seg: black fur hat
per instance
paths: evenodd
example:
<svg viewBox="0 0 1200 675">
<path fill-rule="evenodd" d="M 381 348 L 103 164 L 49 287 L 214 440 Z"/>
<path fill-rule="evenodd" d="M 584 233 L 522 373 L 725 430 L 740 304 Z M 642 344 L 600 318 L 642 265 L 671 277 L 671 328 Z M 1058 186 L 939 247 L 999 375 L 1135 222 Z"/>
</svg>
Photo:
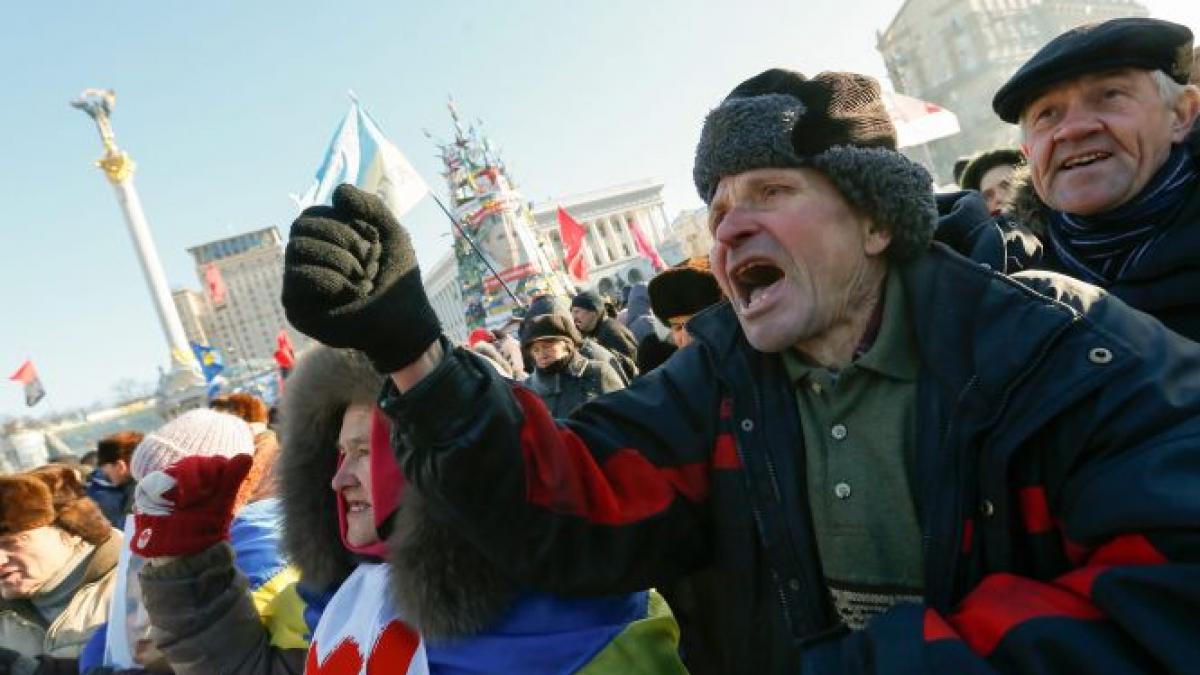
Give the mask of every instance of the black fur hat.
<svg viewBox="0 0 1200 675">
<path fill-rule="evenodd" d="M 690 316 L 711 305 L 721 301 L 723 296 L 714 276 L 707 256 L 696 256 L 662 272 L 651 279 L 648 285 L 651 308 L 655 316 L 664 324 L 668 324 L 670 319 L 681 316 Z"/>
<path fill-rule="evenodd" d="M 924 168 L 896 152 L 896 132 L 884 106 L 878 83 L 872 77 L 851 73 L 822 73 L 810 79 L 796 72 L 772 68 L 738 85 L 706 118 L 696 152 L 693 176 L 700 197 L 709 205 L 720 178 L 759 168 L 786 168 L 813 167 L 831 180 L 847 201 L 871 217 L 875 224 L 888 230 L 893 237 L 888 254 L 894 259 L 908 259 L 923 251 L 931 240 L 937 214 L 930 175 Z"/>
<path fill-rule="evenodd" d="M 522 331 L 521 340 L 522 347 L 527 347 L 538 339 L 553 338 L 560 338 L 568 340 L 576 347 L 581 343 L 582 339 L 571 318 L 560 313 L 552 313 L 534 317 L 526 321 Z"/>
<path fill-rule="evenodd" d="M 980 191 L 982 178 L 990 170 L 998 166 L 1010 165 L 1014 167 L 1019 167 L 1025 164 L 1025 159 L 1019 150 L 1010 148 L 1003 148 L 980 153 L 971 159 L 963 171 L 959 185 L 964 189 Z"/>
</svg>

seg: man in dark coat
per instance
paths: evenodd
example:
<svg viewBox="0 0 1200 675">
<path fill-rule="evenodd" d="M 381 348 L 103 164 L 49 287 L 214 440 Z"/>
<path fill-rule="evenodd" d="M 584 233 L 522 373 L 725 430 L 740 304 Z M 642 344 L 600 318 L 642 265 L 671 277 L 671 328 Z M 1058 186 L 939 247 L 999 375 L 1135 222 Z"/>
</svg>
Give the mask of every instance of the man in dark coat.
<svg viewBox="0 0 1200 675">
<path fill-rule="evenodd" d="M 523 333 L 523 347 L 529 351 L 535 362 L 535 370 L 525 383 L 541 397 L 554 417 L 565 417 L 587 401 L 600 395 L 623 388 L 624 383 L 614 368 L 607 363 L 587 358 L 578 352 L 580 340 L 578 332 L 569 317 L 559 314 L 546 314 L 532 318 Z"/>
<path fill-rule="evenodd" d="M 720 577 L 702 612 L 717 623 L 722 671 L 751 673 L 1188 671 L 1200 660 L 1193 627 L 1200 618 L 1200 443 L 1200 347 L 1099 289 L 1061 275 L 1025 273 L 1012 278 L 930 243 L 937 213 L 928 173 L 896 151 L 895 133 L 875 81 L 862 75 L 771 70 L 740 84 L 706 117 L 693 173 L 713 231 L 712 266 L 727 300 L 692 317 L 693 344 L 627 388 L 588 402 L 566 420 L 555 421 L 534 394 L 495 375 L 442 338 L 406 234 L 379 200 L 348 185 L 335 190 L 333 207 L 306 211 L 293 225 L 286 256 L 283 303 L 292 324 L 321 341 L 360 349 L 392 380 L 380 403 L 397 424 L 396 448 L 405 473 L 512 576 L 541 589 L 602 594 L 668 582 L 708 565 Z M 362 281 L 349 268 L 379 270 Z"/>
<path fill-rule="evenodd" d="M 1200 111 L 1200 89 L 1187 83 L 1191 69 L 1192 32 L 1184 26 L 1153 19 L 1129 18 L 1073 29 L 1049 42 L 998 91 L 992 105 L 1002 120 L 1020 125 L 1028 171 L 1017 179 L 1010 213 L 1041 242 L 1022 266 L 1061 272 L 1099 286 L 1193 340 L 1200 340 L 1200 167 L 1200 128 L 1194 127 Z"/>
<path fill-rule="evenodd" d="M 576 326 L 582 337 L 591 338 L 610 351 L 621 356 L 626 364 L 625 369 L 631 378 L 637 373 L 633 365 L 636 361 L 637 342 L 630 330 L 613 317 L 609 316 L 603 299 L 594 291 L 586 291 L 576 295 L 571 304 L 570 312 Z"/>
</svg>

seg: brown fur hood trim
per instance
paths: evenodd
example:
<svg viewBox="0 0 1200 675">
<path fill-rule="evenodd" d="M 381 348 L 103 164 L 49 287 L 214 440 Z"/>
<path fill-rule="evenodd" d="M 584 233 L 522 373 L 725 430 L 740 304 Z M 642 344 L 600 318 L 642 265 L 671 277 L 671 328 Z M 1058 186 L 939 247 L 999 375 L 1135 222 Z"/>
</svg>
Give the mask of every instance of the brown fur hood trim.
<svg viewBox="0 0 1200 675">
<path fill-rule="evenodd" d="M 284 512 L 283 541 L 292 563 L 300 569 L 305 584 L 322 590 L 341 583 L 360 561 L 344 548 L 339 531 L 336 496 L 331 487 L 337 461 L 337 439 L 344 410 L 353 403 L 375 403 L 385 381 L 364 357 L 353 351 L 317 347 L 300 360 L 287 382 L 281 407 L 280 456 L 277 466 L 278 484 Z M 387 541 L 392 596 L 410 623 L 428 637 L 452 637 L 475 633 L 491 624 L 511 603 L 517 588 L 420 495 L 412 484 L 407 484 Z"/>
</svg>

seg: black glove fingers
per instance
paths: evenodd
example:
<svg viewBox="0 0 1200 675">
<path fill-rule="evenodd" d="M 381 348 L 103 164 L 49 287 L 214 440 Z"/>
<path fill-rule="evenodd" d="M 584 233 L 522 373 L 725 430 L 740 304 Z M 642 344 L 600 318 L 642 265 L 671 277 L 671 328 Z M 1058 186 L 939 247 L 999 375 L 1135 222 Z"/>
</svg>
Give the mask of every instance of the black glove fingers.
<svg viewBox="0 0 1200 675">
<path fill-rule="evenodd" d="M 282 297 L 282 301 L 286 308 L 294 308 L 308 312 L 317 309 L 333 309 L 361 299 L 362 295 L 359 286 L 342 276 L 321 265 L 288 262 L 285 270 Z"/>
<path fill-rule="evenodd" d="M 340 219 L 346 217 L 340 214 L 338 218 L 303 218 L 296 220 L 291 229 L 290 238 L 309 238 L 322 240 L 347 251 L 355 257 L 361 260 L 365 258 L 369 249 L 371 237 L 365 238 L 361 236 L 359 227 L 355 226 L 353 221 L 347 222 Z"/>
<path fill-rule="evenodd" d="M 364 191 L 351 184 L 343 184 L 335 188 L 332 198 L 332 204 L 335 209 L 347 214 L 354 218 L 366 221 L 379 229 L 393 229 L 399 226 L 390 210 L 378 196 Z"/>
<path fill-rule="evenodd" d="M 315 265 L 347 278 L 351 283 L 358 284 L 365 276 L 361 261 L 342 247 L 319 238 L 300 236 L 291 239 L 285 251 L 285 265 L 300 264 Z"/>
</svg>

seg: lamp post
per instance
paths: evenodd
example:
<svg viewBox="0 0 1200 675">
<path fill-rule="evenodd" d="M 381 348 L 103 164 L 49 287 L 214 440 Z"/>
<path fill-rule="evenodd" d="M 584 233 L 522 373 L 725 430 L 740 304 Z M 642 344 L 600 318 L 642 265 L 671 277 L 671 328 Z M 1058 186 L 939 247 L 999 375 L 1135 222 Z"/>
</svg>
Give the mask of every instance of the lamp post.
<svg viewBox="0 0 1200 675">
<path fill-rule="evenodd" d="M 105 153 L 96 163 L 112 185 L 123 213 L 157 314 L 168 345 L 171 365 L 160 380 L 159 387 L 160 404 L 168 416 L 203 403 L 205 390 L 203 377 L 193 355 L 175 305 L 133 181 L 135 164 L 128 154 L 117 147 L 110 120 L 115 101 L 115 94 L 112 90 L 86 89 L 70 104 L 89 115 L 97 126 Z"/>
</svg>

